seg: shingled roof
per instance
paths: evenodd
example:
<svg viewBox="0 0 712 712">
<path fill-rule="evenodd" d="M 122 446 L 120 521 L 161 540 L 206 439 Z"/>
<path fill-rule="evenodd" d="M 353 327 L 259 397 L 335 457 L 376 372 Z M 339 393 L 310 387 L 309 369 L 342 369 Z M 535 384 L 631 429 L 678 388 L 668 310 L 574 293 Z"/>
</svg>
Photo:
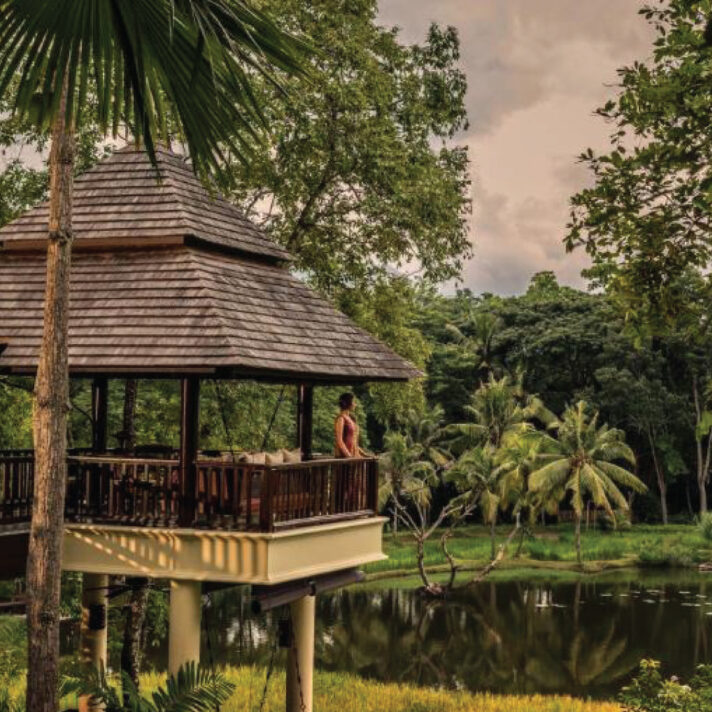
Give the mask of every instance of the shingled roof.
<svg viewBox="0 0 712 712">
<path fill-rule="evenodd" d="M 226 202 L 217 203 L 224 229 L 209 222 L 216 206 L 198 183 L 185 177 L 188 167 L 178 158 L 162 151 L 163 182 L 158 186 L 143 154 L 126 150 L 114 155 L 77 182 L 85 216 L 77 225 L 83 245 L 98 249 L 76 249 L 73 259 L 69 336 L 70 370 L 77 374 L 171 374 L 197 372 L 228 376 L 323 382 L 359 382 L 375 380 L 404 380 L 419 375 L 411 365 L 360 328 L 292 275 L 283 261 L 286 254 Z M 0 231 L 0 236 L 12 243 L 12 249 L 0 250 L 0 345 L 0 372 L 31 373 L 36 367 L 42 330 L 42 308 L 45 272 L 45 253 L 39 249 L 43 208 L 38 208 Z M 132 189 L 131 210 L 117 221 L 102 209 L 117 205 L 121 189 L 108 178 L 117 167 L 132 174 L 141 185 Z M 102 208 L 92 223 L 89 212 L 91 205 Z M 143 192 L 150 192 L 153 202 L 146 202 Z M 165 239 L 168 234 L 180 239 L 175 243 Z M 190 212 L 184 209 L 190 192 Z M 188 224 L 196 232 L 182 233 Z M 142 217 L 144 208 L 155 218 Z M 126 186 L 132 179 L 120 179 Z"/>
<path fill-rule="evenodd" d="M 157 167 L 152 166 L 145 152 L 129 147 L 116 152 L 76 179 L 74 192 L 73 223 L 78 248 L 90 244 L 96 248 L 115 244 L 121 240 L 125 246 L 178 242 L 193 239 L 273 260 L 288 260 L 289 254 L 252 223 L 235 207 L 219 196 L 210 196 L 184 159 L 164 148 L 157 148 Z M 43 243 L 46 239 L 48 219 L 48 204 L 44 203 L 0 229 L 0 241 L 6 248 L 25 247 L 30 242 Z"/>
</svg>

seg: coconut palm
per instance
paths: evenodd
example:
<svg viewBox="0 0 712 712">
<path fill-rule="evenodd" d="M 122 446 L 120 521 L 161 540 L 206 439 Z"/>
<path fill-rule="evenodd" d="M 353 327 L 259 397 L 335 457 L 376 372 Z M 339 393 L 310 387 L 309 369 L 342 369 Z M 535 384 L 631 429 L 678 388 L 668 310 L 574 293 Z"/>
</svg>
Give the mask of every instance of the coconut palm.
<svg viewBox="0 0 712 712">
<path fill-rule="evenodd" d="M 507 436 L 525 432 L 529 426 L 530 421 L 537 420 L 547 426 L 555 421 L 554 415 L 547 410 L 541 400 L 524 392 L 521 373 L 514 381 L 510 376 L 504 376 L 498 380 L 491 373 L 488 381 L 482 384 L 473 394 L 470 405 L 464 408 L 470 418 L 469 422 L 449 425 L 444 431 L 450 446 L 454 452 L 461 453 L 468 449 L 486 442 L 496 448 L 500 447 Z"/>
<path fill-rule="evenodd" d="M 384 439 L 385 451 L 381 459 L 381 470 L 383 478 L 379 490 L 379 505 L 384 508 L 389 501 L 393 501 L 393 513 L 392 528 L 394 535 L 397 535 L 399 518 L 398 509 L 404 497 L 417 499 L 421 506 L 427 507 L 430 494 L 430 486 L 436 471 L 435 465 L 427 458 L 427 449 L 420 443 L 414 442 L 410 435 L 394 431 L 386 434 Z"/>
<path fill-rule="evenodd" d="M 414 443 L 418 444 L 422 447 L 424 458 L 430 462 L 437 468 L 443 468 L 451 461 L 450 453 L 442 446 L 443 432 L 444 410 L 439 404 L 431 408 L 426 408 L 425 412 L 413 412 L 409 413 L 405 423 L 407 432 Z"/>
<path fill-rule="evenodd" d="M 476 502 L 482 514 L 484 522 L 490 526 L 491 548 L 491 556 L 494 561 L 496 554 L 496 526 L 499 507 L 502 502 L 502 479 L 506 471 L 498 461 L 498 453 L 491 444 L 487 443 L 481 446 L 468 450 L 459 457 L 445 475 L 446 481 L 454 485 L 459 494 L 454 501 L 465 505 Z"/>
<path fill-rule="evenodd" d="M 169 140 L 172 125 L 187 144 L 196 172 L 219 175 L 225 151 L 245 158 L 262 116 L 249 80 L 256 73 L 269 76 L 274 68 L 298 72 L 303 43 L 280 31 L 264 13 L 242 0 L 31 0 L 0 0 L 0 96 L 9 100 L 16 113 L 41 130 L 50 130 L 50 190 L 44 328 L 35 387 L 34 429 L 35 449 L 35 488 L 27 573 L 29 638 L 27 708 L 37 712 L 55 712 L 58 677 L 60 550 L 66 478 L 66 427 L 69 392 L 67 335 L 72 236 L 72 207 L 75 131 L 83 122 L 96 121 L 105 133 L 117 134 L 123 128 L 144 145 L 153 160 L 158 139 Z"/>
<path fill-rule="evenodd" d="M 573 406 L 568 408 L 556 428 L 556 437 L 543 433 L 539 434 L 539 451 L 536 458 L 536 466 L 529 479 L 530 490 L 541 501 L 554 499 L 559 502 L 569 494 L 576 524 L 576 546 L 577 562 L 581 564 L 581 522 L 585 499 L 590 498 L 596 506 L 605 510 L 615 523 L 613 509 L 628 510 L 628 502 L 619 487 L 625 487 L 643 493 L 647 488 L 636 476 L 614 462 L 619 461 L 635 465 L 635 456 L 625 441 L 625 435 L 622 431 L 598 424 L 598 412 L 589 417 L 587 405 L 583 400 Z"/>
<path fill-rule="evenodd" d="M 492 348 L 493 339 L 502 326 L 502 321 L 495 313 L 484 311 L 469 311 L 460 325 L 450 324 L 446 325 L 446 329 L 452 339 L 453 343 L 470 353 L 477 356 L 479 361 L 477 371 L 491 372 Z"/>
</svg>

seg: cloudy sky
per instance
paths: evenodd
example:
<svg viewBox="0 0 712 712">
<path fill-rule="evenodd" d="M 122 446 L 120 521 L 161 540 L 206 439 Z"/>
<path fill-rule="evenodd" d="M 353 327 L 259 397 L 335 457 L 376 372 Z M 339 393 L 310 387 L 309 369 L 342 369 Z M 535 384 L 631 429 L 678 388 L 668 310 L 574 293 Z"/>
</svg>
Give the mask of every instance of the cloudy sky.
<svg viewBox="0 0 712 712">
<path fill-rule="evenodd" d="M 463 283 L 474 290 L 508 294 L 522 292 L 534 271 L 553 269 L 563 283 L 581 286 L 580 272 L 585 263 L 584 254 L 565 255 L 562 245 L 570 196 L 587 182 L 586 170 L 576 164 L 576 156 L 587 147 L 606 147 L 608 127 L 592 113 L 611 94 L 617 67 L 650 56 L 652 35 L 647 23 L 636 13 L 643 0 L 380 0 L 380 22 L 401 27 L 404 41 L 421 42 L 431 21 L 458 27 L 462 48 L 462 65 L 470 82 L 467 102 L 471 127 L 460 140 L 469 145 L 472 164 L 474 214 L 470 230 L 476 254 L 463 273 Z"/>
</svg>

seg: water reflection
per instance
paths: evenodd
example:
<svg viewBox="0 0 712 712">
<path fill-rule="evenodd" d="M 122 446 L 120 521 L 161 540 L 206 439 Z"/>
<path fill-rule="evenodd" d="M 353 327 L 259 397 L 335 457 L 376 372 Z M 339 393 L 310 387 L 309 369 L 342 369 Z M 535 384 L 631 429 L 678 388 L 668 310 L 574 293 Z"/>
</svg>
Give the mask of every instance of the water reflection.
<svg viewBox="0 0 712 712">
<path fill-rule="evenodd" d="M 345 671 L 380 680 L 413 682 L 424 685 L 504 692 L 561 692 L 598 697 L 611 696 L 630 678 L 642 657 L 659 658 L 668 674 L 689 675 L 701 662 L 712 662 L 712 587 L 702 578 L 687 584 L 671 583 L 647 584 L 586 582 L 574 584 L 486 583 L 446 602 L 425 601 L 411 590 L 371 590 L 356 587 L 317 599 L 317 664 L 324 669 Z M 249 609 L 249 597 L 243 588 L 213 594 L 213 605 L 205 611 L 204 658 L 226 663 L 267 662 L 274 646 L 279 613 L 253 617 Z M 159 649 L 154 660 L 161 667 L 165 662 L 165 649 Z"/>
</svg>

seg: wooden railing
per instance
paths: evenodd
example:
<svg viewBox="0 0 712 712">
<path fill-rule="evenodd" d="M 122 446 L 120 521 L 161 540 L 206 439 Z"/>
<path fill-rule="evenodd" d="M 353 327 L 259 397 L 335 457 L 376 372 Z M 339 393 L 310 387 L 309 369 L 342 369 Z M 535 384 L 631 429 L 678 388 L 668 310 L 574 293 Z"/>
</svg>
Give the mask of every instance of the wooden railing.
<svg viewBox="0 0 712 712">
<path fill-rule="evenodd" d="M 92 456 L 69 456 L 68 461 L 68 475 L 65 517 L 70 522 L 105 522 L 143 526 L 175 526 L 180 515 L 179 486 L 179 461 L 172 459 L 147 459 Z"/>
<path fill-rule="evenodd" d="M 0 456 L 0 522 L 11 524 L 27 521 L 31 516 L 34 475 L 34 453 L 30 450 L 15 450 L 11 451 L 4 451 Z"/>
<path fill-rule="evenodd" d="M 377 512 L 378 489 L 378 461 L 374 458 L 319 460 L 296 464 L 275 465 L 266 470 L 264 481 L 265 491 L 260 499 L 260 530 L 265 531 L 288 527 L 312 525 L 336 519 L 372 515 Z"/>
<path fill-rule="evenodd" d="M 269 532 L 283 528 L 315 525 L 335 520 L 371 516 L 377 513 L 378 485 L 378 461 L 374 458 L 343 460 L 329 459 L 270 466 L 199 459 L 195 466 L 195 496 L 182 498 L 180 461 L 176 459 L 134 458 L 72 454 L 68 458 L 68 475 L 65 519 L 79 524 L 92 522 L 151 527 L 177 527 L 180 522 L 207 529 Z M 0 451 L 0 525 L 29 521 L 31 514 L 34 463 L 32 451 Z"/>
</svg>

